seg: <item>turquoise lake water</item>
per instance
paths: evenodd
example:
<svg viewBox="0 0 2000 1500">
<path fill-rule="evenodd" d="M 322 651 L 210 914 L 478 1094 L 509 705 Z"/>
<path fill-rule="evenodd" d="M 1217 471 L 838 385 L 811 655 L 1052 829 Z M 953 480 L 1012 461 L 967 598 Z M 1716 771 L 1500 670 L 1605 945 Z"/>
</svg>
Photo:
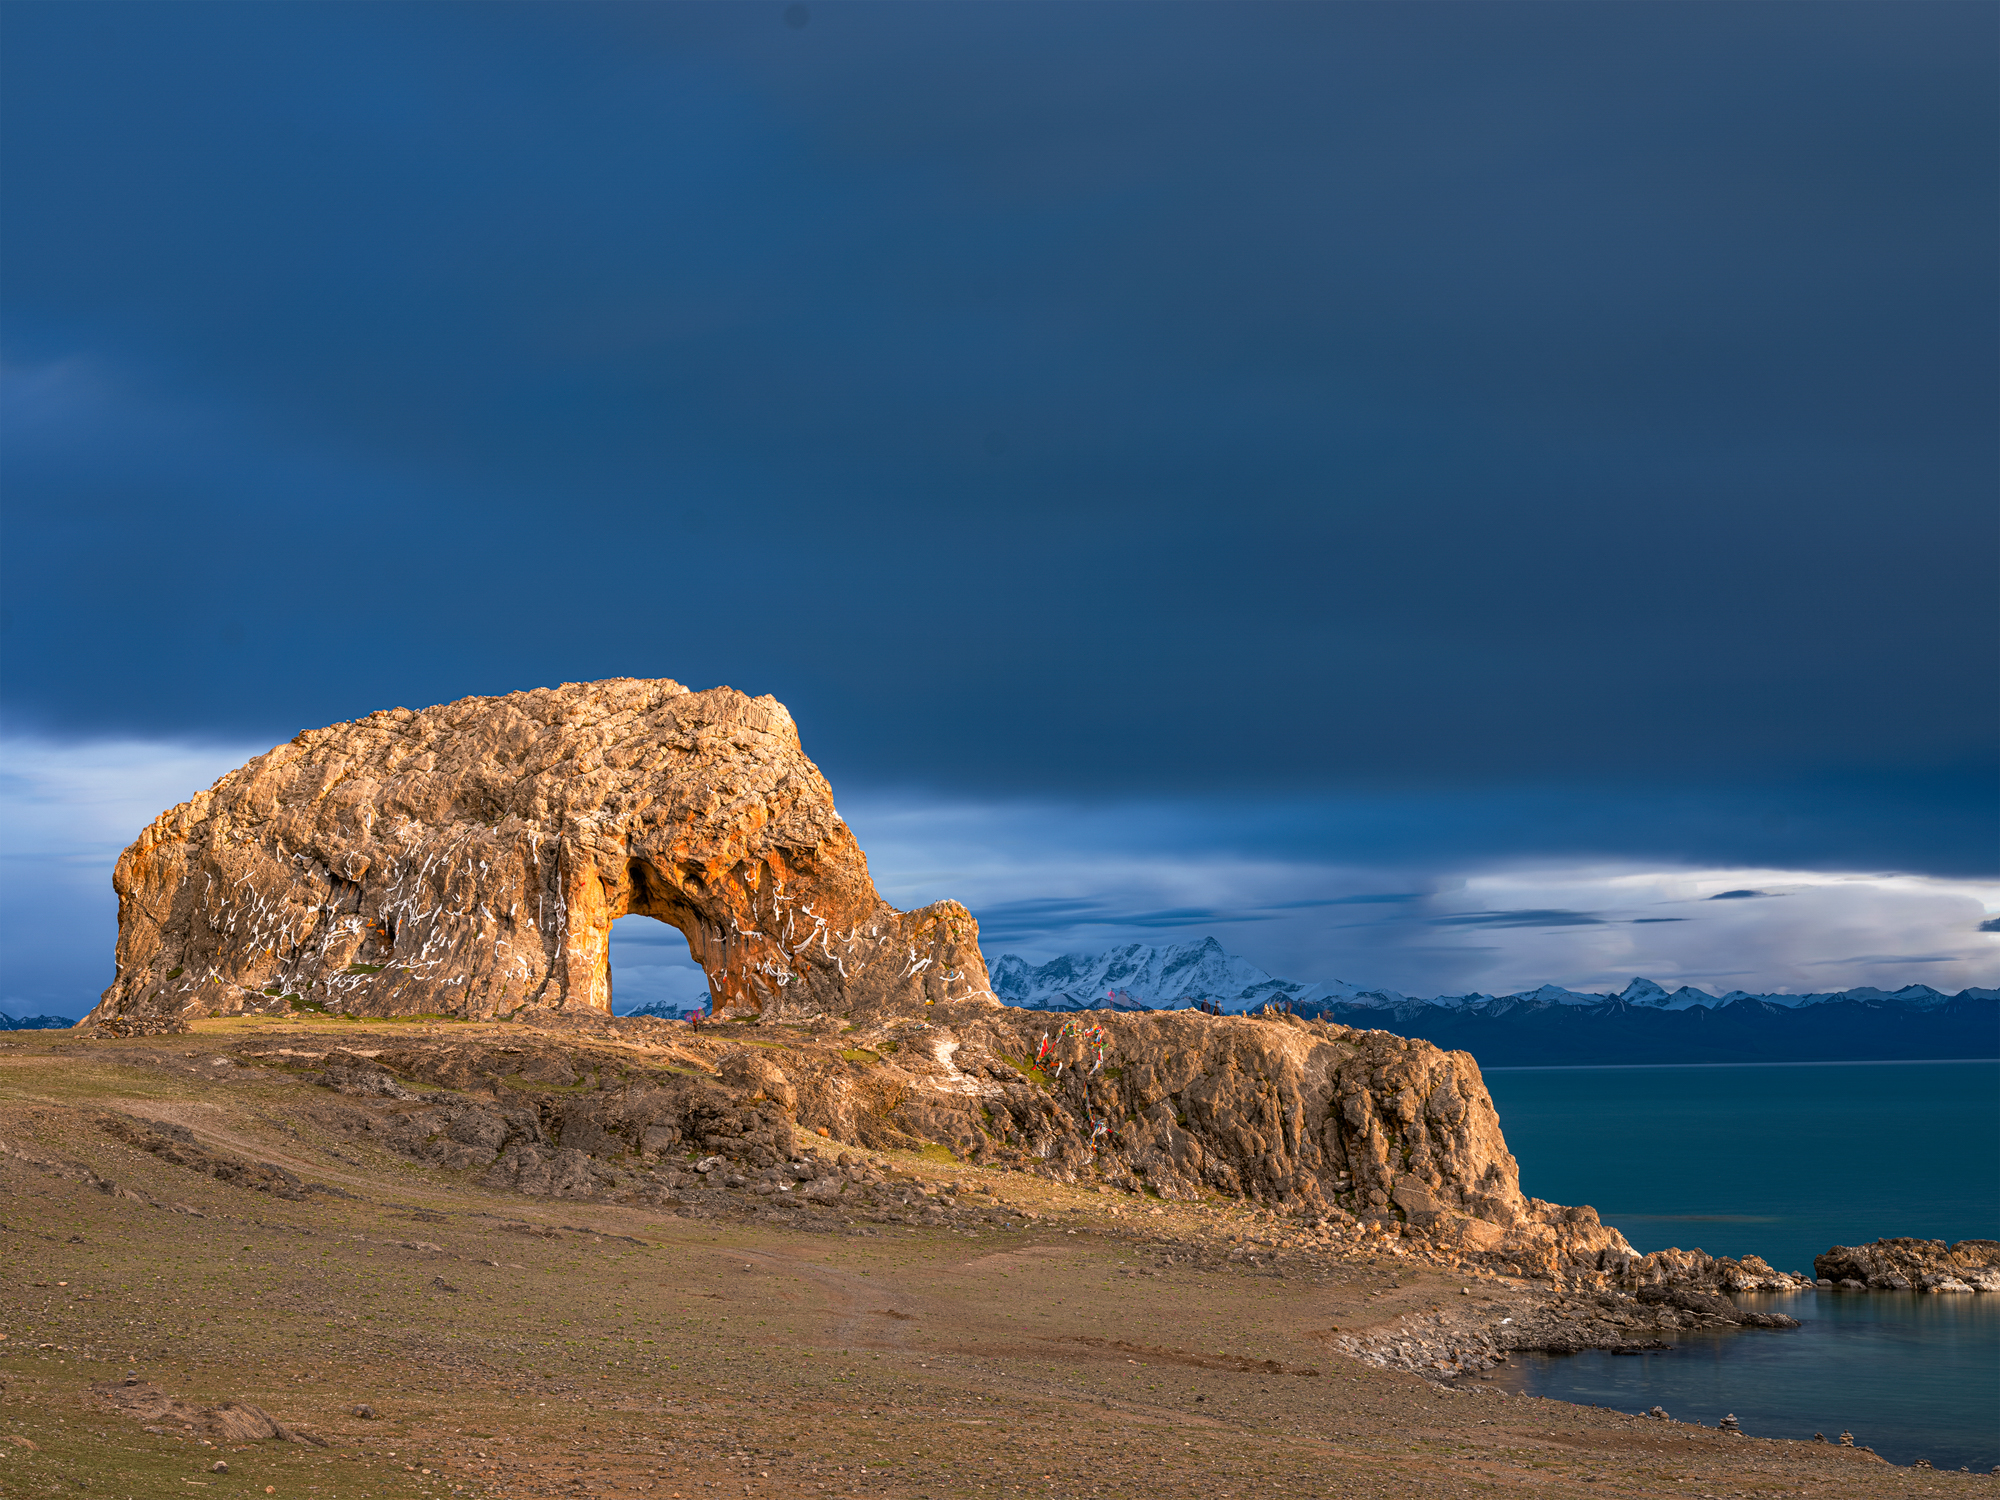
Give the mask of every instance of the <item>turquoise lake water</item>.
<svg viewBox="0 0 2000 1500">
<path fill-rule="evenodd" d="M 2000 1061 L 1487 1070 L 1485 1075 L 1528 1194 L 1558 1202 L 1592 1204 L 1642 1252 L 1672 1245 L 1737 1256 L 1756 1253 L 1781 1269 L 1810 1272 L 1814 1253 L 1897 1234 L 1943 1239 L 2000 1238 Z M 1987 1470 L 2000 1461 L 2000 1296 L 1823 1293 L 1741 1300 L 1800 1319 L 1802 1329 L 1681 1336 L 1672 1351 L 1640 1356 L 1523 1357 L 1504 1379 L 1527 1393 L 1639 1412 L 1658 1403 L 1677 1418 L 1711 1424 L 1730 1411 L 1756 1436 L 1834 1439 L 1843 1427 L 1891 1461 Z"/>
</svg>

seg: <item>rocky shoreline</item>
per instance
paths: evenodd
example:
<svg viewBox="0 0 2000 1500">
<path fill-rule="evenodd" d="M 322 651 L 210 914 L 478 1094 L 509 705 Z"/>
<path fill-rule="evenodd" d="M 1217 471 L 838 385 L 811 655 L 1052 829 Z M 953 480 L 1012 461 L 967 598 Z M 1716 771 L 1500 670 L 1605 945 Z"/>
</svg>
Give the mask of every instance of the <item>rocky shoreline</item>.
<svg viewBox="0 0 2000 1500">
<path fill-rule="evenodd" d="M 2000 1240 L 1969 1239 L 1949 1244 L 1944 1241 L 1901 1237 L 1884 1239 L 1859 1247 L 1835 1246 L 1815 1259 L 1816 1285 L 1823 1289 L 1920 1292 L 1934 1294 L 2000 1293 Z"/>
</svg>

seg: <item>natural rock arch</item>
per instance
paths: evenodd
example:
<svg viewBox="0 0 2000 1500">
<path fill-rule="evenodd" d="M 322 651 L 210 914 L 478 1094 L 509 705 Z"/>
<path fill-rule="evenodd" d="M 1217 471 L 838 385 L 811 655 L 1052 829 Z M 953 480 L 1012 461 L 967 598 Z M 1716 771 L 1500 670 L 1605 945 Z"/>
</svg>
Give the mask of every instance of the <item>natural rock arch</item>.
<svg viewBox="0 0 2000 1500">
<path fill-rule="evenodd" d="M 119 859 L 112 879 L 120 901 L 116 978 L 90 1019 L 142 1028 L 196 1015 L 309 1008 L 356 1015 L 441 1014 L 486 1018 L 534 1009 L 609 1010 L 609 925 L 628 912 L 654 916 L 684 932 L 720 1014 L 799 1017 L 984 998 L 991 994 L 972 916 L 955 901 L 901 913 L 877 895 L 862 854 L 782 704 L 724 688 L 695 693 L 670 680 L 617 679 L 377 714 L 298 735 L 157 818 Z"/>
</svg>

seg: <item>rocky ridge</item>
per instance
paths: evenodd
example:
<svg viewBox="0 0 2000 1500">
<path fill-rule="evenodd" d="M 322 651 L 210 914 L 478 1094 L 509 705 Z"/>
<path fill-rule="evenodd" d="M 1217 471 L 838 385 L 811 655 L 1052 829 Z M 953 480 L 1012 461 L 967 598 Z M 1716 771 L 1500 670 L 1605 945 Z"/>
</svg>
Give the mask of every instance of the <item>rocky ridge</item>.
<svg viewBox="0 0 2000 1500">
<path fill-rule="evenodd" d="M 368 1033 L 238 1043 L 236 1066 L 286 1072 L 327 1092 L 322 1123 L 358 1142 L 533 1196 L 669 1205 L 729 1177 L 787 1201 L 820 1178 L 815 1160 L 912 1149 L 1157 1202 L 1248 1201 L 1345 1243 L 1381 1235 L 1515 1273 L 1612 1280 L 1640 1258 L 1592 1212 L 1525 1197 L 1474 1064 L 1383 1033 L 1348 1033 L 1317 1025 L 1194 1015 L 1120 1018 L 1101 1055 L 1093 1037 L 1052 1038 L 1040 1065 L 1041 1029 L 1004 1010 L 965 1005 L 858 1026 L 691 1027 L 630 1019 L 575 1022 L 562 1029 L 484 1028 L 465 1038 Z M 210 1066 L 200 1076 L 227 1085 L 231 1074 Z M 177 1150 L 169 1136 L 145 1149 Z"/>
</svg>

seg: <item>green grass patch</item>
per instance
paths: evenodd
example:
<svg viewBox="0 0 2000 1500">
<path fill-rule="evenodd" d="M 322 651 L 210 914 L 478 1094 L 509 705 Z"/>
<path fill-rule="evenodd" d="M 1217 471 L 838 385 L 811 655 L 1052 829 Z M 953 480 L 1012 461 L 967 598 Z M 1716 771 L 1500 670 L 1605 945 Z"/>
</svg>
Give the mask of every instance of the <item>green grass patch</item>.
<svg viewBox="0 0 2000 1500">
<path fill-rule="evenodd" d="M 342 972 L 352 975 L 369 975 L 381 973 L 386 966 L 356 963 L 346 967 Z"/>
<path fill-rule="evenodd" d="M 874 1051 L 863 1048 L 850 1048 L 841 1050 L 840 1057 L 857 1064 L 868 1065 L 879 1064 L 882 1060 L 879 1054 Z"/>
<path fill-rule="evenodd" d="M 945 1165 L 956 1165 L 957 1159 L 949 1148 L 939 1144 L 927 1144 L 918 1148 L 915 1154 L 923 1160 Z"/>
<path fill-rule="evenodd" d="M 314 1000 L 305 1000 L 297 995 L 289 995 L 285 997 L 289 1002 L 293 1012 L 308 1012 L 326 1015 L 326 1007 L 324 1001 Z"/>
<path fill-rule="evenodd" d="M 1045 1090 L 1053 1090 L 1054 1081 L 1050 1074 L 1035 1064 L 1025 1059 L 1001 1054 L 1002 1060 L 1037 1086 Z"/>
</svg>

